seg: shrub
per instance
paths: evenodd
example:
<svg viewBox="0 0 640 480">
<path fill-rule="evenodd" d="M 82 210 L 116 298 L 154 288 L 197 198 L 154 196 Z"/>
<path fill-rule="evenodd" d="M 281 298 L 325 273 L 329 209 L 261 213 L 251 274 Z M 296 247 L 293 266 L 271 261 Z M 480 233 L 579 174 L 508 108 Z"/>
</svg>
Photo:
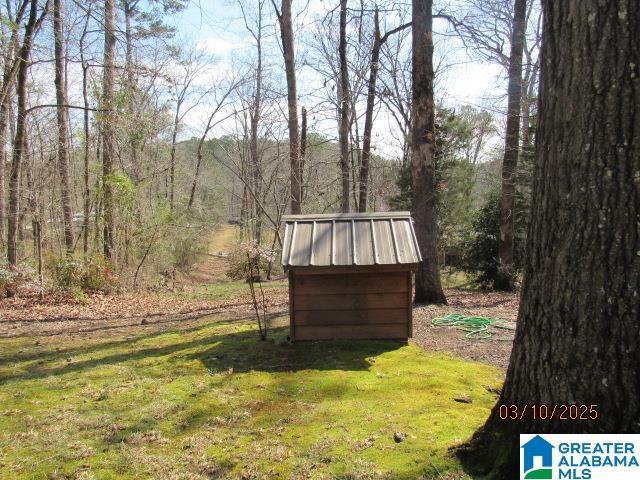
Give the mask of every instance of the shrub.
<svg viewBox="0 0 640 480">
<path fill-rule="evenodd" d="M 244 242 L 231 252 L 229 259 L 229 268 L 226 274 L 229 278 L 236 280 L 247 280 L 251 278 L 259 280 L 261 272 L 267 272 L 269 268 L 269 264 L 275 259 L 275 253 L 271 249 L 258 244 L 255 242 Z"/>
<path fill-rule="evenodd" d="M 0 298 L 11 297 L 15 295 L 19 287 L 24 283 L 31 281 L 33 276 L 33 272 L 27 269 L 21 268 L 12 268 L 5 264 L 0 264 Z"/>
<path fill-rule="evenodd" d="M 499 230 L 500 192 L 492 192 L 488 197 L 484 205 L 475 213 L 472 223 L 473 229 L 471 237 L 466 241 L 463 248 L 462 269 L 468 273 L 474 275 L 476 284 L 482 287 L 494 287 L 498 278 L 499 261 L 498 250 Z M 520 272 L 524 261 L 524 237 L 518 233 L 522 231 L 521 225 L 525 220 L 524 215 L 516 214 L 515 219 L 516 223 L 515 227 L 516 233 L 514 239 L 514 265 L 515 273 Z"/>
<path fill-rule="evenodd" d="M 190 272 L 198 261 L 199 257 L 207 253 L 207 246 L 205 240 L 206 236 L 190 234 L 181 238 L 176 238 L 174 243 L 171 245 L 172 261 L 172 266 L 181 271 L 186 273 Z"/>
<path fill-rule="evenodd" d="M 85 262 L 70 258 L 65 257 L 61 258 L 51 257 L 46 260 L 45 265 L 52 277 L 55 285 L 58 289 L 74 294 L 74 296 L 79 297 L 84 293 L 91 292 L 97 292 L 110 293 L 116 288 L 118 281 L 117 277 L 110 262 L 103 257 L 99 256 L 89 257 Z"/>
</svg>

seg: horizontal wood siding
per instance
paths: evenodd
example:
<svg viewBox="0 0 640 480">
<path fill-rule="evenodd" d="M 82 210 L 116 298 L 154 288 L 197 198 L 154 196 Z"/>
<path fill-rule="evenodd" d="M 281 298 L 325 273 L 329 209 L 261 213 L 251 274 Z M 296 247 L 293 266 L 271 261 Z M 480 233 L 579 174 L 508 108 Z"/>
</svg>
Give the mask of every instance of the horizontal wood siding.
<svg viewBox="0 0 640 480">
<path fill-rule="evenodd" d="M 296 311 L 309 310 L 323 310 L 346 309 L 358 310 L 363 309 L 396 308 L 406 307 L 406 293 L 402 292 L 398 293 L 382 293 L 360 294 L 353 293 L 343 294 L 315 295 L 304 295 L 296 292 Z"/>
<path fill-rule="evenodd" d="M 405 324 L 407 320 L 407 315 L 406 308 L 399 308 L 395 309 L 338 310 L 320 310 L 298 311 L 296 314 L 297 325 L 311 325 L 315 326 L 330 325 L 379 324 Z"/>
<path fill-rule="evenodd" d="M 395 271 L 369 272 L 364 273 L 300 275 L 296 271 L 290 277 L 290 290 L 293 294 L 292 323 L 292 335 L 295 340 L 347 339 L 403 339 L 411 336 L 410 323 L 411 294 L 408 289 L 407 279 L 410 271 Z"/>
<path fill-rule="evenodd" d="M 320 340 L 343 339 L 407 339 L 407 327 L 405 322 L 404 324 L 382 325 L 341 325 L 324 327 L 312 326 L 302 326 L 298 325 L 296 328 L 296 340 Z"/>
<path fill-rule="evenodd" d="M 343 294 L 360 293 L 406 293 L 407 289 L 405 272 L 391 272 L 384 275 L 333 275 L 295 276 L 295 288 L 297 293 L 307 295 Z"/>
</svg>

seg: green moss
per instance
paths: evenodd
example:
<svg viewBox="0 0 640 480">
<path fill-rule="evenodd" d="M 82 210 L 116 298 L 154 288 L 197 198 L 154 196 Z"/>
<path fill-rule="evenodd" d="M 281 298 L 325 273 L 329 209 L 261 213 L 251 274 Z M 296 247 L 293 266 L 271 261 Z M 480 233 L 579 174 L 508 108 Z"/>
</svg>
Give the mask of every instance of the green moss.
<svg viewBox="0 0 640 480">
<path fill-rule="evenodd" d="M 261 342 L 251 322 L 213 321 L 191 330 L 104 339 L 77 338 L 5 339 L 0 341 L 0 478 L 72 478 L 84 472 L 87 478 L 238 478 L 242 472 L 250 478 L 464 478 L 459 462 L 447 452 L 449 447 L 467 439 L 486 419 L 495 400 L 483 385 L 500 382 L 501 373 L 490 366 L 422 352 L 417 346 L 381 341 L 359 342 L 317 342 L 292 345 L 283 342 L 288 330 L 275 329 L 269 341 Z M 474 399 L 471 404 L 453 402 L 453 396 L 468 394 Z M 392 435 L 399 430 L 408 436 L 402 443 L 395 443 Z"/>
</svg>

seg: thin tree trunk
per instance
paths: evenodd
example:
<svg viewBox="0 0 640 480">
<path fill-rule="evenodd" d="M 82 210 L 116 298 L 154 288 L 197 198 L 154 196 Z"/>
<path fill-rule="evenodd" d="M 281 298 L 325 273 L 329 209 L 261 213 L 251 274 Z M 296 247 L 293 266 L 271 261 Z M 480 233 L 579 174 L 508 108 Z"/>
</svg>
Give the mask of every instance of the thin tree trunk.
<svg viewBox="0 0 640 480">
<path fill-rule="evenodd" d="M 83 55 L 81 46 L 82 82 L 82 92 L 84 105 L 85 109 L 83 113 L 84 139 L 84 153 L 83 164 L 84 168 L 83 175 L 83 185 L 84 189 L 83 200 L 83 252 L 86 257 L 88 252 L 90 216 L 90 203 L 91 199 L 90 184 L 90 166 L 89 162 L 90 154 L 90 129 L 89 118 L 88 73 L 89 66 L 85 61 Z M 85 33 L 86 29 L 87 24 L 85 24 Z"/>
<path fill-rule="evenodd" d="M 515 0 L 509 66 L 507 126 L 506 127 L 505 150 L 502 168 L 502 190 L 500 206 L 499 244 L 498 251 L 500 265 L 495 285 L 497 289 L 511 291 L 514 287 L 514 210 L 516 190 L 516 179 L 519 150 L 520 121 L 522 88 L 522 64 L 526 17 L 526 0 Z"/>
<path fill-rule="evenodd" d="M 256 39 L 257 55 L 256 77 L 254 99 L 252 110 L 250 114 L 250 148 L 251 166 L 253 173 L 254 190 L 256 199 L 260 198 L 261 193 L 262 173 L 261 159 L 258 150 L 258 129 L 261 115 L 262 85 L 262 77 L 263 73 L 262 60 L 262 15 L 260 11 L 258 18 L 258 22 Z M 256 203 L 255 208 L 255 233 L 254 237 L 257 243 L 261 244 L 261 212 L 259 207 Z M 295 109 L 297 112 L 297 104 Z"/>
<path fill-rule="evenodd" d="M 415 288 L 415 302 L 447 303 L 441 284 L 438 261 L 437 242 L 436 197 L 435 189 L 436 177 L 436 162 L 434 154 L 434 113 L 433 80 L 434 76 L 433 63 L 432 0 L 413 0 L 412 63 L 412 158 L 413 210 L 415 221 L 415 229 L 422 256 L 416 275 Z"/>
<path fill-rule="evenodd" d="M 171 143 L 170 161 L 169 176 L 169 198 L 170 210 L 173 214 L 174 209 L 175 177 L 176 150 L 177 148 L 177 136 L 179 124 L 179 117 L 181 104 L 182 103 L 178 102 L 176 109 L 174 120 Z"/>
<path fill-rule="evenodd" d="M 371 139 L 373 124 L 373 117 L 376 95 L 376 87 L 379 65 L 380 50 L 389 37 L 389 36 L 406 28 L 411 24 L 404 24 L 388 32 L 381 36 L 378 7 L 374 14 L 374 35 L 370 66 L 370 74 L 368 82 L 367 100 L 365 114 L 365 121 L 363 135 L 363 145 L 360 168 L 359 183 L 359 189 L 358 212 L 367 212 L 367 205 L 369 190 L 369 174 L 371 154 Z"/>
<path fill-rule="evenodd" d="M 135 82 L 133 64 L 133 33 L 131 24 L 131 20 L 134 13 L 134 7 L 137 1 L 123 0 L 123 8 L 125 20 L 125 41 L 126 45 L 125 58 L 125 70 L 126 88 L 129 99 L 127 103 L 129 124 L 128 128 L 129 132 L 129 145 L 131 157 L 131 169 L 133 182 L 137 185 L 140 180 L 140 168 L 138 156 L 138 147 L 136 139 L 136 127 L 134 105 L 134 96 Z"/>
<path fill-rule="evenodd" d="M 301 213 L 301 185 L 302 181 L 299 157 L 299 129 L 297 113 L 297 89 L 296 84 L 295 61 L 291 8 L 292 0 L 282 0 L 281 7 L 281 12 L 276 11 L 279 21 L 280 26 L 287 85 L 288 115 L 289 143 L 290 171 L 291 199 L 291 213 L 296 214 Z"/>
<path fill-rule="evenodd" d="M 112 174 L 115 154 L 115 126 L 116 116 L 114 111 L 115 105 L 115 56 L 116 52 L 115 21 L 115 0 L 104 0 L 104 28 L 105 32 L 104 43 L 103 89 L 102 107 L 103 111 L 102 126 L 102 174 L 104 225 L 104 233 L 103 244 L 105 257 L 111 260 L 115 257 L 114 246 L 114 226 L 113 195 L 111 183 L 108 178 Z"/>
<path fill-rule="evenodd" d="M 25 29 L 24 38 L 19 53 L 16 89 L 17 93 L 17 107 L 16 132 L 14 140 L 9 186 L 8 219 L 7 260 L 10 266 L 16 267 L 18 258 L 17 240 L 19 217 L 20 177 L 21 166 L 24 155 L 25 139 L 27 134 L 26 129 L 26 114 L 27 76 L 37 18 L 38 0 L 31 0 L 28 20 Z"/>
<path fill-rule="evenodd" d="M 69 152 L 68 109 L 64 106 L 68 104 L 67 98 L 65 74 L 65 52 L 63 32 L 63 18 L 64 12 L 63 0 L 53 0 L 55 55 L 55 77 L 54 81 L 56 90 L 58 134 L 58 167 L 60 178 L 60 186 L 65 245 L 67 255 L 72 254 L 74 247 L 74 239 L 72 221 L 72 213 L 69 176 Z"/>
<path fill-rule="evenodd" d="M 519 477 L 518 433 L 640 433 L 640 379 L 637 368 L 640 363 L 640 254 L 640 190 L 637 182 L 640 175 L 640 91 L 638 87 L 638 66 L 640 62 L 640 37 L 636 28 L 640 23 L 640 5 L 634 0 L 622 0 L 605 8 L 596 0 L 544 2 L 541 75 L 532 215 L 528 236 L 528 257 L 514 346 L 502 393 L 485 426 L 460 453 L 469 467 L 497 479 Z M 535 420 L 530 410 L 518 421 L 500 420 L 500 405 L 515 405 L 521 413 L 526 405 L 561 405 L 569 403 L 596 407 L 597 420 L 563 420 L 559 414 L 547 420 Z"/>
<path fill-rule="evenodd" d="M 367 212 L 367 204 L 369 173 L 369 168 L 371 149 L 371 137 L 373 125 L 373 112 L 375 104 L 377 75 L 380 51 L 382 45 L 378 9 L 376 8 L 374 15 L 374 35 L 370 67 L 370 74 L 368 84 L 367 101 L 365 113 L 365 120 L 363 136 L 363 147 L 359 183 L 359 199 L 358 212 Z"/>
<path fill-rule="evenodd" d="M 301 179 L 304 179 L 304 170 L 307 151 L 307 111 L 305 107 L 302 107 L 301 112 L 302 117 L 301 124 L 300 152 L 300 165 Z M 305 200 L 304 199 L 304 183 L 302 182 L 300 186 L 300 193 L 301 201 Z"/>
<path fill-rule="evenodd" d="M 346 213 L 350 211 L 349 202 L 350 187 L 349 148 L 349 104 L 350 106 L 347 50 L 346 22 L 347 14 L 347 0 L 340 0 L 340 9 L 339 43 L 340 81 L 339 104 L 340 105 L 339 128 L 340 164 L 341 170 L 341 195 L 340 199 L 341 207 L 341 211 Z"/>
</svg>

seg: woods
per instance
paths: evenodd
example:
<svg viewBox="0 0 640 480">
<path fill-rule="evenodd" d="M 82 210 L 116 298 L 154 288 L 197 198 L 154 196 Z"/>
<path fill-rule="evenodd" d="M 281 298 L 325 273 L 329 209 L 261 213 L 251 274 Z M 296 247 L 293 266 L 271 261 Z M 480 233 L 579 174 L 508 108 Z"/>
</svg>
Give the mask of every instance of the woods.
<svg viewBox="0 0 640 480">
<path fill-rule="evenodd" d="M 465 259 L 470 248 L 473 215 L 500 185 L 495 175 L 503 151 L 490 143 L 498 140 L 498 115 L 475 107 L 450 108 L 438 98 L 439 90 L 430 87 L 456 60 L 438 57 L 430 68 L 433 46 L 412 47 L 412 10 L 379 3 L 357 4 L 343 1 L 321 14 L 288 1 L 233 4 L 241 21 L 235 35 L 247 35 L 248 48 L 238 52 L 231 68 L 200 42 L 185 40 L 184 33 L 164 21 L 168 14 L 180 15 L 191 10 L 189 2 L 89 2 L 84 8 L 71 1 L 10 2 L 2 8 L 4 31 L 2 132 L 4 161 L 0 174 L 0 217 L 7 262 L 11 269 L 44 271 L 44 282 L 55 281 L 55 265 L 78 260 L 107 262 L 123 283 L 151 286 L 182 270 L 187 274 L 203 247 L 197 237 L 221 221 L 240 222 L 242 236 L 277 251 L 282 247 L 280 217 L 286 213 L 414 208 L 425 261 L 418 282 L 417 301 L 445 301 L 437 280 L 439 267 L 467 268 L 473 277 L 478 267 Z M 492 14 L 473 2 L 435 15 L 441 37 L 454 36 L 462 47 L 483 38 L 476 19 Z M 523 217 L 514 198 L 521 194 L 525 205 L 530 194 L 519 170 L 509 175 L 516 192 L 502 195 L 513 201 L 508 218 Z M 526 50 L 522 90 L 535 92 L 536 75 L 527 61 L 538 62 L 534 46 Z M 49 97 L 33 87 L 46 78 L 49 61 L 54 81 Z M 525 95 L 522 108 L 528 111 L 526 133 L 533 118 L 532 99 Z M 527 4 L 527 29 L 534 24 L 535 8 Z M 526 120 L 511 107 L 511 127 Z M 46 191 L 36 191 L 46 178 L 55 178 Z M 422 150 L 417 139 L 427 136 L 426 150 L 410 162 Z M 419 55 L 420 68 L 412 69 L 412 55 Z M 512 267 L 511 285 L 520 264 Z M 300 22 L 310 22 L 311 27 L 300 30 Z M 215 73 L 220 64 L 228 73 Z M 483 253 L 489 262 L 494 252 Z"/>
<path fill-rule="evenodd" d="M 534 461 L 520 462 L 520 434 L 640 434 L 639 328 L 640 222 L 640 5 L 634 0 L 502 0 L 414 1 L 172 0 L 8 0 L 0 3 L 0 398 L 0 477 L 13 470 L 22 478 L 128 478 L 205 478 L 496 479 L 526 477 Z M 505 418 L 505 408 L 526 412 L 529 405 L 597 406 L 598 419 Z M 558 475 L 551 465 L 531 475 Z"/>
</svg>

